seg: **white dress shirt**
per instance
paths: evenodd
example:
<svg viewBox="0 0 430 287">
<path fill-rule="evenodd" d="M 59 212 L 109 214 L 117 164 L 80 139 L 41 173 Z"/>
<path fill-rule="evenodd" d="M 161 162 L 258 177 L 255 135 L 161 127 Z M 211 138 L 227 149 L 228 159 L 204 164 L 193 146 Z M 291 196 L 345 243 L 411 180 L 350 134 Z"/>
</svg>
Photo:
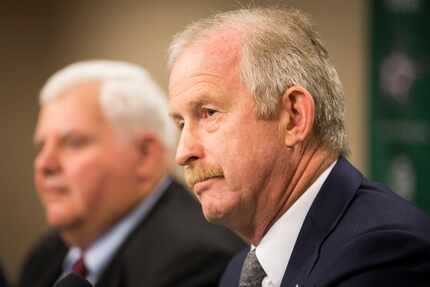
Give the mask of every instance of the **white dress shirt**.
<svg viewBox="0 0 430 287">
<path fill-rule="evenodd" d="M 292 253 L 293 249 L 306 216 L 313 202 L 336 162 L 336 161 L 328 167 L 317 179 L 297 200 L 273 225 L 264 236 L 257 247 L 252 246 L 251 248 L 256 248 L 256 255 L 262 267 L 267 275 L 262 282 L 262 287 L 279 287 L 282 280 Z"/>
<path fill-rule="evenodd" d="M 129 234 L 143 219 L 149 212 L 156 203 L 171 182 L 171 179 L 167 177 L 160 182 L 154 191 L 125 217 L 122 219 L 108 231 L 96 240 L 84 253 L 84 261 L 88 271 L 87 280 L 93 285 L 95 285 L 101 274 L 110 262 L 118 249 L 122 244 Z M 68 252 L 63 263 L 63 274 L 60 278 L 70 272 L 75 261 L 80 257 L 82 252 L 80 248 L 76 247 L 71 247 Z"/>
</svg>

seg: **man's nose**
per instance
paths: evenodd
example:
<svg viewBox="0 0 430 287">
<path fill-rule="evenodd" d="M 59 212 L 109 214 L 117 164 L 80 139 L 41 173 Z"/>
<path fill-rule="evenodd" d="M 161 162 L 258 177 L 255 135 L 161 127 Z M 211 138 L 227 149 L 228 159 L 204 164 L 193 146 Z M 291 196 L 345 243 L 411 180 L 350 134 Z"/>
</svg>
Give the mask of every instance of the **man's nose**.
<svg viewBox="0 0 430 287">
<path fill-rule="evenodd" d="M 58 152 L 57 147 L 53 144 L 46 144 L 38 153 L 35 159 L 35 168 L 36 172 L 44 176 L 50 176 L 54 175 L 60 171 L 61 167 L 58 156 Z"/>
<path fill-rule="evenodd" d="M 184 128 L 181 133 L 177 148 L 176 157 L 176 163 L 183 166 L 191 163 L 194 161 L 199 159 L 203 157 L 203 147 L 196 133 L 187 128 Z"/>
</svg>

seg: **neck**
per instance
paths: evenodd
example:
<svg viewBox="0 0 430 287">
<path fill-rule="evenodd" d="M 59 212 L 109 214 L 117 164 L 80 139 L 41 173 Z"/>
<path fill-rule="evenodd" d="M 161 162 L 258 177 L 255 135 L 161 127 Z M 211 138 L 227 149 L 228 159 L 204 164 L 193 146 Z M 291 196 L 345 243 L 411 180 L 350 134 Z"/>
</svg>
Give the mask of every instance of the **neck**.
<svg viewBox="0 0 430 287">
<path fill-rule="evenodd" d="M 283 192 L 277 193 L 272 193 L 279 196 L 273 196 L 269 193 L 269 199 L 265 199 L 266 205 L 260 210 L 263 210 L 260 215 L 260 221 L 255 221 L 254 226 L 249 233 L 245 235 L 249 242 L 257 246 L 267 232 L 273 225 L 297 200 L 316 180 L 333 162 L 337 159 L 338 155 L 329 149 L 317 144 L 312 143 L 307 146 L 304 152 L 294 151 L 292 157 L 296 159 L 285 176 L 286 180 L 284 187 L 282 188 Z"/>
<path fill-rule="evenodd" d="M 91 232 L 90 230 L 84 230 L 84 228 L 78 228 L 80 227 L 72 228 L 74 227 L 70 227 L 66 229 L 68 230 L 62 230 L 61 232 L 61 236 L 68 246 L 75 246 L 79 247 L 83 251 L 87 249 L 91 244 L 97 240 L 99 234 L 95 232 Z"/>
</svg>

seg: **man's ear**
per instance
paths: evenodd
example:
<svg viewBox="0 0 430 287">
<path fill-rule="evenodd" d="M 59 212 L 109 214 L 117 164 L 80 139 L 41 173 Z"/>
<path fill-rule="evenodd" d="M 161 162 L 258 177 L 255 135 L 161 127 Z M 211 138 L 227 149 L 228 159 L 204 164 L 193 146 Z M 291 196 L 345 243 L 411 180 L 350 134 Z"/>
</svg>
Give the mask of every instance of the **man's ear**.
<svg viewBox="0 0 430 287">
<path fill-rule="evenodd" d="M 134 140 L 135 147 L 137 151 L 138 155 L 138 161 L 137 165 L 136 170 L 138 177 L 142 179 L 146 179 L 151 178 L 160 166 L 162 166 L 162 146 L 158 138 L 154 134 L 150 133 L 144 133 L 144 134 L 136 136 Z"/>
<path fill-rule="evenodd" d="M 280 127 L 284 142 L 287 147 L 293 147 L 298 143 L 302 142 L 311 135 L 315 117 L 315 103 L 313 98 L 309 92 L 304 88 L 300 86 L 292 86 L 286 90 L 282 96 L 280 104 Z"/>
</svg>

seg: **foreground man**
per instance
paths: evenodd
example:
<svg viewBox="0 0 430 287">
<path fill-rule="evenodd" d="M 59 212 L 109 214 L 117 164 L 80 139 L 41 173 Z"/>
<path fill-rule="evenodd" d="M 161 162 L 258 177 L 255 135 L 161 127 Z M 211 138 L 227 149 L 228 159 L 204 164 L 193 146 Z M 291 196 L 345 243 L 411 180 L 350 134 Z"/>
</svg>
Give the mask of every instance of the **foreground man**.
<svg viewBox="0 0 430 287">
<path fill-rule="evenodd" d="M 430 220 L 426 215 L 386 188 L 368 181 L 344 157 L 348 150 L 344 126 L 343 90 L 336 71 L 329 61 L 327 52 L 306 17 L 296 10 L 269 9 L 249 9 L 229 12 L 198 21 L 176 36 L 170 47 L 170 113 L 181 131 L 176 157 L 177 163 L 184 166 L 186 179 L 201 203 L 207 221 L 224 225 L 245 237 L 252 246 L 231 261 L 220 286 L 430 286 Z"/>
<path fill-rule="evenodd" d="M 167 101 L 158 87 L 143 69 L 127 63 L 104 61 L 89 61 L 72 65 L 52 76 L 41 91 L 40 98 L 41 107 L 35 134 L 35 142 L 39 149 L 35 162 L 35 182 L 40 199 L 45 208 L 48 224 L 55 229 L 40 240 L 29 256 L 22 271 L 19 286 L 49 287 L 70 271 L 78 272 L 95 286 L 216 286 L 223 270 L 234 252 L 239 248 L 240 242 L 227 231 L 210 225 L 203 218 L 198 204 L 180 184 L 168 176 L 171 155 L 175 145 L 175 129 L 167 115 Z"/>
</svg>

